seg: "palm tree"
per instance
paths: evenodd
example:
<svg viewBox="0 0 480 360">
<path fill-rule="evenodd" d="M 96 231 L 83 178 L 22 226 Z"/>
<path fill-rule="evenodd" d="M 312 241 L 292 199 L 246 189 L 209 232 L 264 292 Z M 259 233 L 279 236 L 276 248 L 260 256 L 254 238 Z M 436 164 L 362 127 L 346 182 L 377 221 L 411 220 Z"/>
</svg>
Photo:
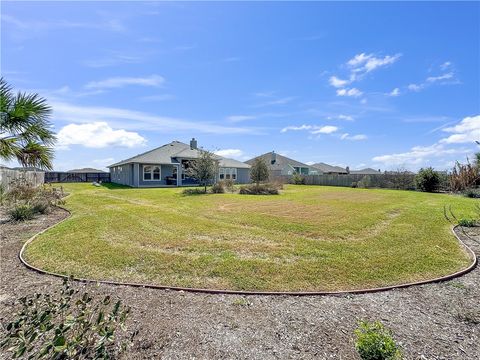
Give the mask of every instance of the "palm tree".
<svg viewBox="0 0 480 360">
<path fill-rule="evenodd" d="M 24 167 L 29 166 L 52 170 L 53 148 L 56 138 L 49 120 L 51 113 L 51 109 L 44 98 L 42 98 L 37 94 L 28 94 L 19 92 L 15 95 L 12 89 L 2 77 L 0 80 L 0 158 L 8 161 L 15 159 Z"/>
</svg>

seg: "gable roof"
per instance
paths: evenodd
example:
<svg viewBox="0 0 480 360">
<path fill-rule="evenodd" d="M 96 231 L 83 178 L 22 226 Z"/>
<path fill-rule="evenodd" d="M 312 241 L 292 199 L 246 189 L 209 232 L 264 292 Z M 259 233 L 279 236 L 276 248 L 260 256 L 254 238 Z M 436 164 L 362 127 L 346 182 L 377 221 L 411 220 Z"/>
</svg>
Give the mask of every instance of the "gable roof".
<svg viewBox="0 0 480 360">
<path fill-rule="evenodd" d="M 92 168 L 83 168 L 79 169 L 75 169 L 69 170 L 66 172 L 75 173 L 106 173 L 105 171 Z"/>
<path fill-rule="evenodd" d="M 325 173 L 347 173 L 347 170 L 344 168 L 337 166 L 333 166 L 325 163 L 319 162 L 321 163 L 316 163 L 311 166 Z"/>
<path fill-rule="evenodd" d="M 108 166 L 109 168 L 130 163 L 155 164 L 179 164 L 177 158 L 190 159 L 197 159 L 200 155 L 200 149 L 191 149 L 190 145 L 177 141 L 172 141 L 172 142 L 132 157 Z M 224 158 L 218 155 L 213 155 L 219 162 L 219 166 L 224 167 L 250 168 L 250 166 L 242 162 L 232 159 Z"/>
<path fill-rule="evenodd" d="M 300 167 L 307 168 L 311 169 L 313 167 L 308 165 L 287 157 L 278 154 L 272 151 L 258 156 L 247 161 L 245 163 L 252 165 L 255 161 L 255 160 L 259 158 L 265 161 L 270 171 L 271 170 L 281 170 L 288 166 L 292 167 Z M 275 163 L 273 164 L 271 163 L 273 154 L 275 157 Z"/>
</svg>

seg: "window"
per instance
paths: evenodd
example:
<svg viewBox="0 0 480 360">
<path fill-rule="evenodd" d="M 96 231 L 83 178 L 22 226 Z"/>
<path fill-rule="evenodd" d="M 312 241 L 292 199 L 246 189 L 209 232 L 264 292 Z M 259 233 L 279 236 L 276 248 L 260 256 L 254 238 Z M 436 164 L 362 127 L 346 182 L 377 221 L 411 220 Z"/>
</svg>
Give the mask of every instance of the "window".
<svg viewBox="0 0 480 360">
<path fill-rule="evenodd" d="M 226 179 L 229 180 L 236 180 L 237 176 L 237 169 L 235 168 L 220 168 L 219 171 L 219 179 L 222 180 Z"/>
<path fill-rule="evenodd" d="M 157 181 L 161 179 L 161 177 L 160 166 L 143 166 L 143 180 L 146 181 Z"/>
</svg>

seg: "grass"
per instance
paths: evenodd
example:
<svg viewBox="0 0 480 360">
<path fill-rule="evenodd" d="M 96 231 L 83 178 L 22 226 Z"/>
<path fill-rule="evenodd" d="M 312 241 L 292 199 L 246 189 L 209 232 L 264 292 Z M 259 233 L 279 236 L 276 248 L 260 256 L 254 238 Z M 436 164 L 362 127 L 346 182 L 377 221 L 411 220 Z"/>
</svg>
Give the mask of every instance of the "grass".
<svg viewBox="0 0 480 360">
<path fill-rule="evenodd" d="M 294 291 L 319 291 L 346 290 L 396 284 L 449 274 L 469 264 L 468 256 L 451 233 L 450 224 L 443 218 L 443 205 L 451 205 L 457 216 L 474 217 L 474 199 L 457 196 L 390 190 L 374 190 L 331 187 L 287 185 L 281 195 L 267 196 L 217 194 L 186 196 L 181 193 L 182 189 L 134 189 L 117 186 L 94 187 L 89 184 L 65 184 L 65 191 L 71 193 L 65 205 L 73 213 L 70 218 L 43 234 L 27 247 L 26 256 L 29 262 L 46 270 L 88 278 L 153 283 L 161 285 L 243 290 Z"/>
</svg>

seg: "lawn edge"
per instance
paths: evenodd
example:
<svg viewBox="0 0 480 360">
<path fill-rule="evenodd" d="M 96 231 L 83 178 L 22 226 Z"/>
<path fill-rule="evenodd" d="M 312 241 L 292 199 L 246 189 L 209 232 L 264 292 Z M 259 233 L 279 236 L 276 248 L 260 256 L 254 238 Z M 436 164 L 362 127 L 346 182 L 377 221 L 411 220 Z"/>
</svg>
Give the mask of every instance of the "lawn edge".
<svg viewBox="0 0 480 360">
<path fill-rule="evenodd" d="M 67 212 L 68 216 L 56 223 L 51 225 L 29 238 L 23 245 L 18 255 L 19 259 L 24 266 L 29 269 L 44 275 L 48 275 L 64 279 L 71 279 L 75 281 L 86 283 L 93 283 L 120 286 L 124 286 L 148 288 L 163 290 L 167 290 L 182 291 L 196 293 L 238 295 L 250 295 L 279 296 L 283 295 L 294 296 L 336 296 L 362 294 L 380 292 L 439 282 L 448 281 L 468 273 L 474 269 L 478 263 L 478 259 L 474 251 L 462 241 L 454 230 L 460 226 L 456 225 L 451 228 L 452 233 L 469 256 L 472 261 L 469 266 L 454 273 L 435 278 L 413 282 L 382 287 L 360 289 L 336 291 L 258 291 L 236 290 L 228 290 L 201 288 L 180 287 L 163 285 L 122 282 L 107 280 L 99 280 L 75 277 L 65 275 L 53 272 L 47 271 L 32 265 L 26 261 L 24 254 L 27 246 L 39 236 L 52 228 L 69 219 L 72 215 L 71 211 L 58 205 L 57 207 Z"/>
</svg>

